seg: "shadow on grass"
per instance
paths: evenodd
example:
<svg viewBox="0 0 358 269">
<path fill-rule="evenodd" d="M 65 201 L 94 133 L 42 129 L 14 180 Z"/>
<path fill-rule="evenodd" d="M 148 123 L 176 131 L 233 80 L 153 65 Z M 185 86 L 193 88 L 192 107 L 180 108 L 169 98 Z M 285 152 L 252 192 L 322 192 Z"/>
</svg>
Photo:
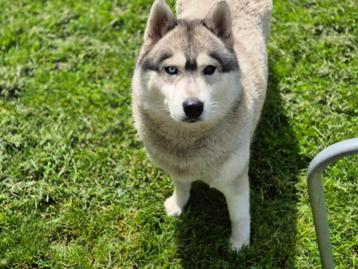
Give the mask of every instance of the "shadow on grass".
<svg viewBox="0 0 358 269">
<path fill-rule="evenodd" d="M 296 204 L 298 199 L 295 187 L 299 171 L 308 164 L 298 153 L 298 142 L 290 126 L 284 110 L 272 64 L 270 65 L 269 89 L 261 120 L 257 129 L 251 151 L 250 172 L 252 231 L 250 248 L 242 250 L 238 255 L 228 251 L 228 241 L 230 234 L 230 222 L 224 196 L 216 190 L 211 189 L 203 183 L 194 183 L 191 193 L 191 198 L 187 207 L 178 224 L 177 231 L 179 257 L 181 258 L 183 267 L 188 269 L 197 268 L 294 268 L 296 229 Z"/>
</svg>

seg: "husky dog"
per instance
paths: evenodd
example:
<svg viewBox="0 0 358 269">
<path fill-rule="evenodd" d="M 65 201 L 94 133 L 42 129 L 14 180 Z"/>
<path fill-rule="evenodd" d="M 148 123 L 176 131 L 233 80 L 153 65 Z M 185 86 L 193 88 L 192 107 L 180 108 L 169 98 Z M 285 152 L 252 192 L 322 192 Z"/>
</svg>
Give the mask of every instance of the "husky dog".
<svg viewBox="0 0 358 269">
<path fill-rule="evenodd" d="M 144 41 L 135 70 L 132 84 L 133 112 L 136 128 L 150 157 L 155 164 L 170 174 L 174 183 L 174 192 L 164 203 L 167 214 L 171 216 L 180 216 L 189 198 L 191 183 L 197 180 L 203 181 L 222 192 L 226 199 L 231 222 L 232 235 L 230 241 L 232 249 L 237 251 L 249 244 L 250 236 L 249 182 L 248 178 L 250 147 L 250 143 L 262 109 L 266 93 L 267 83 L 267 60 L 266 43 L 272 6 L 271 0 L 229 0 L 225 1 L 205 0 L 177 0 L 177 10 L 178 18 L 174 16 L 169 7 L 163 0 L 156 0 L 151 9 L 144 36 Z"/>
</svg>

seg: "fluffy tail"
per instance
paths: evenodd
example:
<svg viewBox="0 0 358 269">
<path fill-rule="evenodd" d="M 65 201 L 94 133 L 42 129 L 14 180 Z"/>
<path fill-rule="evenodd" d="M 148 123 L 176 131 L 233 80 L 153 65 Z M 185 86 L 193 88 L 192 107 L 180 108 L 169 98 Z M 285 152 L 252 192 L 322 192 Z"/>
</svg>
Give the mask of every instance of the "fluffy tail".
<svg viewBox="0 0 358 269">
<path fill-rule="evenodd" d="M 238 31 L 244 30 L 248 27 L 253 27 L 261 30 L 265 37 L 266 40 L 269 33 L 271 13 L 272 11 L 272 0 L 227 0 L 231 10 L 233 21 L 233 28 Z"/>
<path fill-rule="evenodd" d="M 250 28 L 261 31 L 267 40 L 267 38 L 269 31 L 270 20 L 272 8 L 272 0 L 226 0 L 230 8 L 232 16 L 233 25 L 233 29 L 236 34 L 242 30 L 246 31 Z M 217 3 L 225 0 L 177 0 L 177 14 L 179 18 L 196 19 L 203 19 L 212 7 Z"/>
</svg>

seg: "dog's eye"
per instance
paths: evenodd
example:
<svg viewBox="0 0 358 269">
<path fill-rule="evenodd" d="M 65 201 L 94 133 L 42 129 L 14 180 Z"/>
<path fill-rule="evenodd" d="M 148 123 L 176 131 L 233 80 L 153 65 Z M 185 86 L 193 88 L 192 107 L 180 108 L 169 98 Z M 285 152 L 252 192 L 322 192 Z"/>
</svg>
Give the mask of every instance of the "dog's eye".
<svg viewBox="0 0 358 269">
<path fill-rule="evenodd" d="M 212 65 L 209 65 L 205 67 L 203 71 L 204 75 L 211 75 L 215 72 L 216 68 L 216 67 Z"/>
<path fill-rule="evenodd" d="M 164 68 L 167 73 L 171 75 L 176 75 L 178 73 L 178 69 L 174 66 L 168 66 Z"/>
</svg>

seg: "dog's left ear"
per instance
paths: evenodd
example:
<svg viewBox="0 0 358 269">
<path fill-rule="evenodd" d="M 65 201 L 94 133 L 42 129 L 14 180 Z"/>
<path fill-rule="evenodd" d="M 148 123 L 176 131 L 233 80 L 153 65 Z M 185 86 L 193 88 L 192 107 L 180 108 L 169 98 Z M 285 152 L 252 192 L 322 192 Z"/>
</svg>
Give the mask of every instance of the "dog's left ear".
<svg viewBox="0 0 358 269">
<path fill-rule="evenodd" d="M 231 47 L 233 46 L 232 22 L 231 17 L 231 13 L 228 5 L 225 1 L 221 1 L 216 4 L 213 8 L 211 8 L 208 14 L 205 18 L 203 22 L 204 25 L 224 42 L 226 46 Z"/>
<path fill-rule="evenodd" d="M 161 0 L 156 0 L 153 4 L 150 13 L 145 32 L 144 37 L 145 41 L 149 41 L 152 43 L 156 43 L 160 39 L 176 25 L 176 21 L 175 17 L 170 8 L 165 1 Z"/>
</svg>

